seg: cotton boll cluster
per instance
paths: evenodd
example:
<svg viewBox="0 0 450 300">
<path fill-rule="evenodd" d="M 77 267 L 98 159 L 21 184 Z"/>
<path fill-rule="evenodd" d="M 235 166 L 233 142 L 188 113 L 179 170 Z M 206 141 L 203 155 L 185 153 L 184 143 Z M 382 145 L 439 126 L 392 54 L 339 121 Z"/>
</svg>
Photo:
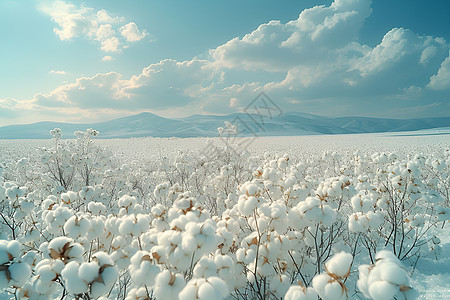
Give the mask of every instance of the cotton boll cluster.
<svg viewBox="0 0 450 300">
<path fill-rule="evenodd" d="M 120 216 L 124 216 L 128 214 L 135 214 L 142 213 L 143 211 L 142 205 L 137 202 L 137 198 L 133 196 L 127 195 L 123 195 L 118 201 L 118 205 L 120 209 L 119 214 Z"/>
<path fill-rule="evenodd" d="M 80 263 L 76 261 L 71 261 L 65 265 L 61 272 L 62 279 L 64 280 L 65 286 L 69 293 L 75 295 L 79 295 L 88 292 L 92 297 L 97 298 L 107 293 L 111 288 L 118 276 L 118 272 L 117 268 L 113 266 L 113 262 L 109 255 L 103 252 L 98 252 L 94 254 L 91 262 L 84 262 Z"/>
<path fill-rule="evenodd" d="M 241 214 L 245 216 L 251 216 L 255 209 L 256 209 L 262 205 L 266 201 L 260 197 L 260 191 L 257 185 L 253 183 L 247 182 L 240 189 L 242 194 L 239 198 L 238 203 L 238 209 Z"/>
<path fill-rule="evenodd" d="M 406 270 L 403 268 L 401 263 L 395 255 L 391 252 L 383 250 L 377 253 L 376 258 L 376 263 L 373 265 L 363 265 L 359 266 L 359 278 L 357 282 L 358 289 L 363 293 L 365 297 L 376 300 L 393 299 L 415 299 L 418 297 L 418 293 L 411 286 L 409 277 Z"/>
<path fill-rule="evenodd" d="M 315 193 L 320 200 L 322 201 L 326 200 L 327 204 L 334 208 L 334 209 L 339 207 L 342 201 L 342 197 L 349 197 L 353 192 L 349 179 L 345 176 L 338 177 L 334 177 L 328 178 L 320 183 L 318 187 L 316 188 Z"/>
<path fill-rule="evenodd" d="M 351 265 L 353 260 L 352 254 L 341 252 L 334 255 L 325 265 L 325 272 L 315 276 L 313 279 L 312 284 L 313 287 L 317 293 L 323 300 L 342 299 L 348 299 L 348 290 L 344 283 L 345 278 L 349 277 Z"/>
<path fill-rule="evenodd" d="M 73 210 L 65 206 L 62 206 L 53 202 L 49 205 L 48 205 L 49 201 L 43 203 L 43 207 L 49 207 L 43 211 L 42 215 L 42 219 L 45 220 L 47 227 L 48 231 L 53 234 L 57 234 L 61 232 L 63 227 L 66 223 L 73 215 Z"/>
<path fill-rule="evenodd" d="M 156 265 L 152 263 L 153 261 L 152 257 L 150 253 L 145 251 L 137 251 L 132 257 L 130 263 L 129 270 L 132 278 L 135 284 L 139 286 L 143 285 L 152 286 L 155 282 L 155 278 L 160 272 L 160 268 Z"/>
<path fill-rule="evenodd" d="M 185 231 L 182 235 L 182 241 L 181 245 L 184 251 L 191 253 L 197 252 L 196 254 L 213 252 L 213 251 L 217 246 L 217 240 L 215 223 L 210 219 L 209 219 L 204 222 L 200 223 L 195 222 L 191 222 L 187 223 L 185 227 Z"/>
<path fill-rule="evenodd" d="M 36 292 L 41 295 L 46 295 L 46 294 L 50 295 L 54 294 L 57 290 L 57 285 L 55 281 L 61 273 L 65 265 L 63 261 L 58 259 L 44 259 L 38 263 L 35 268 L 36 277 L 34 277 L 33 283 L 33 287 Z"/>
<path fill-rule="evenodd" d="M 103 203 L 92 201 L 94 202 L 89 202 L 88 206 L 88 210 L 92 215 L 96 215 L 97 216 L 105 214 L 107 211 L 106 207 Z"/>
<path fill-rule="evenodd" d="M 172 299 L 177 299 L 180 292 L 185 287 L 186 283 L 182 275 L 178 273 L 173 273 L 169 270 L 165 270 L 156 275 L 155 283 L 153 291 L 154 295 L 157 300 Z"/>
<path fill-rule="evenodd" d="M 290 286 L 284 297 L 285 300 L 316 300 L 318 296 L 314 289 L 311 287 L 307 287 L 307 288 L 300 284 L 296 284 L 291 286 Z"/>
<path fill-rule="evenodd" d="M 380 212 L 376 212 L 368 211 L 367 213 L 359 212 L 360 213 L 355 213 L 349 216 L 348 223 L 349 230 L 354 233 L 365 232 L 373 232 L 377 230 L 382 223 L 383 218 L 383 214 Z"/>
<path fill-rule="evenodd" d="M 304 200 L 300 202 L 294 207 L 289 211 L 289 220 L 293 226 L 297 229 L 301 230 L 309 226 L 313 226 L 317 224 L 320 224 L 328 228 L 336 219 L 337 215 L 336 211 L 316 197 L 309 197 Z"/>
<path fill-rule="evenodd" d="M 21 251 L 19 242 L 15 241 L 10 241 L 0 240 L 0 290 L 7 288 L 8 286 L 19 287 L 23 286 L 30 276 L 31 274 L 31 268 L 29 264 L 23 261 L 21 257 Z"/>
<path fill-rule="evenodd" d="M 224 281 L 218 277 L 213 276 L 208 278 L 197 278 L 191 279 L 179 294 L 179 300 L 192 300 L 199 299 L 203 300 L 210 299 L 218 299 L 216 300 L 225 299 L 229 294 L 229 292 L 226 285 Z"/>
<path fill-rule="evenodd" d="M 148 229 L 150 223 L 148 215 L 138 214 L 136 215 L 132 214 L 130 215 L 125 215 L 118 220 L 120 224 L 118 228 L 119 233 L 124 236 L 132 236 L 137 237 L 139 236 Z"/>
</svg>

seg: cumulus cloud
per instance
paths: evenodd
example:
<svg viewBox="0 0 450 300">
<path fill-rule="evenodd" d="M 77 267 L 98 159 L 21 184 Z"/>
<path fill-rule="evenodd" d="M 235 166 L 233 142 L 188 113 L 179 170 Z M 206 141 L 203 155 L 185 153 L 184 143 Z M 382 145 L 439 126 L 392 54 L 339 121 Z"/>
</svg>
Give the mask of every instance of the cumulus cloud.
<svg viewBox="0 0 450 300">
<path fill-rule="evenodd" d="M 388 31 L 378 45 L 364 45 L 358 40 L 359 30 L 371 13 L 371 0 L 336 0 L 329 6 L 318 6 L 302 11 L 298 18 L 284 24 L 278 21 L 269 21 L 241 38 L 235 38 L 211 50 L 208 58 L 183 61 L 168 59 L 150 65 L 137 74 L 126 78 L 119 73 L 113 72 L 79 78 L 75 82 L 62 85 L 48 93 L 38 94 L 27 104 L 39 109 L 50 108 L 61 112 L 72 109 L 76 111 L 103 111 L 107 108 L 115 111 L 150 110 L 168 115 L 172 113 L 185 115 L 199 112 L 218 113 L 230 113 L 245 107 L 259 92 L 264 91 L 285 111 L 301 111 L 325 115 L 364 115 L 402 117 L 449 114 L 450 84 L 450 44 L 441 38 L 419 35 L 405 28 L 394 28 Z M 124 24 L 124 20 L 111 17 L 105 11 L 95 12 L 83 7 L 79 8 L 69 5 L 71 13 L 76 14 L 60 24 L 63 37 L 75 36 L 81 33 L 101 42 L 101 46 L 105 52 L 121 51 L 124 44 L 144 38 L 148 34 L 133 23 Z M 95 16 L 98 25 L 90 35 L 81 16 Z M 102 60 L 111 60 L 112 56 L 105 56 Z"/>
<path fill-rule="evenodd" d="M 143 30 L 142 32 L 138 29 L 137 25 L 133 22 L 130 22 L 120 28 L 121 34 L 124 38 L 125 37 L 128 42 L 134 42 L 139 41 L 143 39 L 148 35 L 147 31 Z"/>
<path fill-rule="evenodd" d="M 430 78 L 430 83 L 429 81 L 428 87 L 435 90 L 449 90 L 450 88 L 450 52 L 449 55 L 442 63 L 437 73 Z"/>
<path fill-rule="evenodd" d="M 81 37 L 96 42 L 100 45 L 100 49 L 105 52 L 120 52 L 123 48 L 127 47 L 127 43 L 131 43 L 139 41 L 145 38 L 149 34 L 144 30 L 140 30 L 134 22 L 130 22 L 124 25 L 125 21 L 124 17 L 112 16 L 105 10 L 96 11 L 92 8 L 87 7 L 83 5 L 79 7 L 67 1 L 58 0 L 56 1 L 46 1 L 37 6 L 40 10 L 50 16 L 53 22 L 58 26 L 54 28 L 55 34 L 63 41 Z"/>
</svg>

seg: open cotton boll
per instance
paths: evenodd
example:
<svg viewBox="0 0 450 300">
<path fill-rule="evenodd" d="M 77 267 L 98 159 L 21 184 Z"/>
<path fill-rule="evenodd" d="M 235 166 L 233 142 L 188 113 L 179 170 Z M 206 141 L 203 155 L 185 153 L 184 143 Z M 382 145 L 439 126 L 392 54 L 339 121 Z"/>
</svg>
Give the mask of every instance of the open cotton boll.
<svg viewBox="0 0 450 300">
<path fill-rule="evenodd" d="M 399 287 L 393 284 L 386 281 L 376 281 L 369 286 L 369 294 L 372 300 L 379 300 L 394 299 L 394 297 L 399 291 Z"/>
<path fill-rule="evenodd" d="M 86 282 L 92 282 L 97 276 L 98 278 L 99 265 L 95 262 L 85 262 L 80 265 L 78 272 L 78 276 L 83 280 Z"/>
<path fill-rule="evenodd" d="M 417 299 L 418 293 L 410 287 L 410 281 L 406 271 L 401 265 L 401 263 L 397 257 L 390 251 L 383 250 L 377 253 L 375 257 L 377 262 L 373 265 L 363 265 L 359 267 L 359 278 L 357 282 L 358 289 L 368 298 L 377 300 L 386 299 L 394 299 L 394 297 L 400 299 Z"/>
<path fill-rule="evenodd" d="M 20 256 L 20 244 L 19 242 L 15 240 L 9 241 L 4 240 L 0 240 L 0 264 L 4 264 L 10 261 L 10 257 L 15 258 L 19 256 Z"/>
<path fill-rule="evenodd" d="M 12 262 L 8 268 L 8 270 L 10 278 L 10 284 L 16 287 L 20 287 L 23 286 L 30 276 L 31 274 L 31 268 L 27 263 L 23 262 Z"/>
<path fill-rule="evenodd" d="M 93 255 L 93 260 L 97 263 L 99 267 L 99 271 L 96 278 L 91 281 L 91 296 L 95 298 L 105 294 L 109 291 L 116 281 L 118 277 L 119 273 L 117 267 L 115 267 L 112 259 L 107 253 L 103 252 L 98 252 Z"/>
<path fill-rule="evenodd" d="M 81 294 L 87 291 L 88 287 L 88 283 L 81 278 L 80 278 L 78 273 L 80 265 L 79 263 L 75 261 L 70 261 L 64 268 L 61 273 L 61 275 L 64 281 L 66 289 L 72 294 L 77 295 L 77 294 Z"/>
<path fill-rule="evenodd" d="M 238 202 L 238 206 L 239 212 L 243 215 L 248 216 L 252 215 L 253 211 L 257 208 L 258 204 L 258 200 L 256 197 L 252 196 L 248 197 L 245 195 L 241 195 L 239 198 Z"/>
<path fill-rule="evenodd" d="M 64 225 L 64 231 L 68 237 L 76 239 L 78 237 L 86 235 L 90 227 L 90 222 L 88 219 L 81 216 L 74 215 L 67 220 Z"/>
<path fill-rule="evenodd" d="M 318 295 L 312 287 L 308 287 L 306 288 L 303 286 L 296 284 L 298 285 L 294 285 L 290 286 L 284 297 L 285 300 L 317 300 Z"/>
<path fill-rule="evenodd" d="M 177 299 L 179 294 L 181 290 L 185 287 L 186 283 L 183 276 L 177 273 L 173 273 L 169 270 L 165 270 L 158 274 L 156 278 L 154 287 L 153 291 L 154 295 L 157 300 L 173 299 Z"/>
<path fill-rule="evenodd" d="M 91 212 L 92 215 L 100 215 L 105 213 L 106 212 L 106 208 L 105 205 L 99 202 L 98 202 L 93 201 L 88 204 L 88 211 Z"/>
<path fill-rule="evenodd" d="M 346 277 L 348 276 L 350 272 L 350 268 L 353 260 L 353 256 L 349 253 L 344 252 L 340 252 L 340 253 L 335 254 L 332 258 L 328 260 L 326 264 L 325 264 L 327 272 L 335 275 L 338 277 Z"/>
<path fill-rule="evenodd" d="M 202 257 L 197 263 L 194 269 L 193 274 L 195 278 L 205 278 L 213 276 L 217 276 L 217 266 L 213 259 L 211 258 L 206 257 Z"/>
<path fill-rule="evenodd" d="M 82 261 L 82 256 L 84 252 L 84 248 L 78 243 L 74 243 L 73 239 L 66 237 L 57 237 L 52 240 L 47 246 L 45 253 L 44 251 L 44 256 L 54 259 L 59 259 L 66 263 L 72 260 Z"/>
<path fill-rule="evenodd" d="M 313 278 L 312 285 L 315 290 L 320 297 L 324 300 L 344 300 L 348 299 L 347 291 L 344 285 L 340 282 L 331 277 L 325 273 L 317 275 Z"/>
<path fill-rule="evenodd" d="M 37 277 L 33 284 L 36 291 L 41 294 L 47 294 L 49 290 L 51 290 L 53 285 L 56 283 L 54 281 L 63 269 L 65 265 L 61 260 L 56 260 L 44 259 L 37 264 L 35 268 L 35 272 Z"/>
<path fill-rule="evenodd" d="M 146 287 L 141 287 L 139 288 L 133 288 L 129 290 L 125 299 L 126 300 L 144 300 L 148 299 Z"/>
<path fill-rule="evenodd" d="M 179 300 L 193 300 L 198 299 L 202 300 L 213 299 L 218 299 L 216 300 L 224 299 L 229 294 L 228 289 L 224 281 L 218 277 L 210 277 L 206 279 L 204 278 L 197 278 L 191 279 L 179 294 Z"/>
<path fill-rule="evenodd" d="M 135 284 L 140 285 L 145 285 L 152 286 L 155 281 L 155 277 L 160 273 L 160 268 L 152 263 L 152 259 L 149 252 L 145 251 L 137 251 L 132 257 L 130 261 L 129 272 L 130 270 L 131 277 Z"/>
</svg>

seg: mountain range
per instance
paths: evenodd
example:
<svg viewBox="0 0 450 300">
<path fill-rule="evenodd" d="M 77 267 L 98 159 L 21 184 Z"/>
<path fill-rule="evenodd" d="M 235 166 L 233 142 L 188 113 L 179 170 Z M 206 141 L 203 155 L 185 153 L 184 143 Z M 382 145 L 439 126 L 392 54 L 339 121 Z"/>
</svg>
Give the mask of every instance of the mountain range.
<svg viewBox="0 0 450 300">
<path fill-rule="evenodd" d="M 0 127 L 0 139 L 45 139 L 50 138 L 49 130 L 56 128 L 61 128 L 65 138 L 73 138 L 73 131 L 93 128 L 100 132 L 99 138 L 161 137 L 213 137 L 218 136 L 218 127 L 225 127 L 224 122 L 228 121 L 233 124 L 237 124 L 241 135 L 274 136 L 316 135 L 323 134 L 346 134 L 412 131 L 445 127 L 450 127 L 450 117 L 402 119 L 397 119 L 362 117 L 326 117 L 303 113 L 285 113 L 279 116 L 263 116 L 238 113 L 220 116 L 216 115 L 194 115 L 183 118 L 165 118 L 151 113 L 146 112 L 138 114 L 103 122 L 79 124 L 55 122 L 42 122 L 20 125 L 11 125 Z"/>
</svg>

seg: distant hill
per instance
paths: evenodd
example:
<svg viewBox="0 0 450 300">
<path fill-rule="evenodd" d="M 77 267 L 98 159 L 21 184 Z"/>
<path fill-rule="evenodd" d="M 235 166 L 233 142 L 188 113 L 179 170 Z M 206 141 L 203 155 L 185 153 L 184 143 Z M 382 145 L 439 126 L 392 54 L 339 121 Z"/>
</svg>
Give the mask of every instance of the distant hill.
<svg viewBox="0 0 450 300">
<path fill-rule="evenodd" d="M 150 113 L 142 113 L 135 115 L 97 123 L 78 124 L 54 122 L 43 122 L 21 125 L 12 125 L 0 127 L 0 139 L 45 139 L 50 138 L 49 130 L 58 127 L 62 129 L 64 138 L 73 138 L 73 132 L 77 130 L 84 130 L 88 128 L 94 128 L 100 132 L 100 138 L 156 137 L 213 137 L 218 135 L 217 127 L 224 127 L 224 121 L 229 121 L 238 125 L 242 135 L 275 136 L 285 136 L 331 134 L 371 133 L 382 132 L 393 132 L 412 131 L 445 127 L 450 127 L 450 117 L 432 118 L 397 119 L 359 117 L 325 117 L 302 113 L 286 113 L 280 116 L 262 118 L 258 116 L 239 113 L 221 116 L 211 115 L 194 115 L 184 118 L 166 118 Z"/>
</svg>

